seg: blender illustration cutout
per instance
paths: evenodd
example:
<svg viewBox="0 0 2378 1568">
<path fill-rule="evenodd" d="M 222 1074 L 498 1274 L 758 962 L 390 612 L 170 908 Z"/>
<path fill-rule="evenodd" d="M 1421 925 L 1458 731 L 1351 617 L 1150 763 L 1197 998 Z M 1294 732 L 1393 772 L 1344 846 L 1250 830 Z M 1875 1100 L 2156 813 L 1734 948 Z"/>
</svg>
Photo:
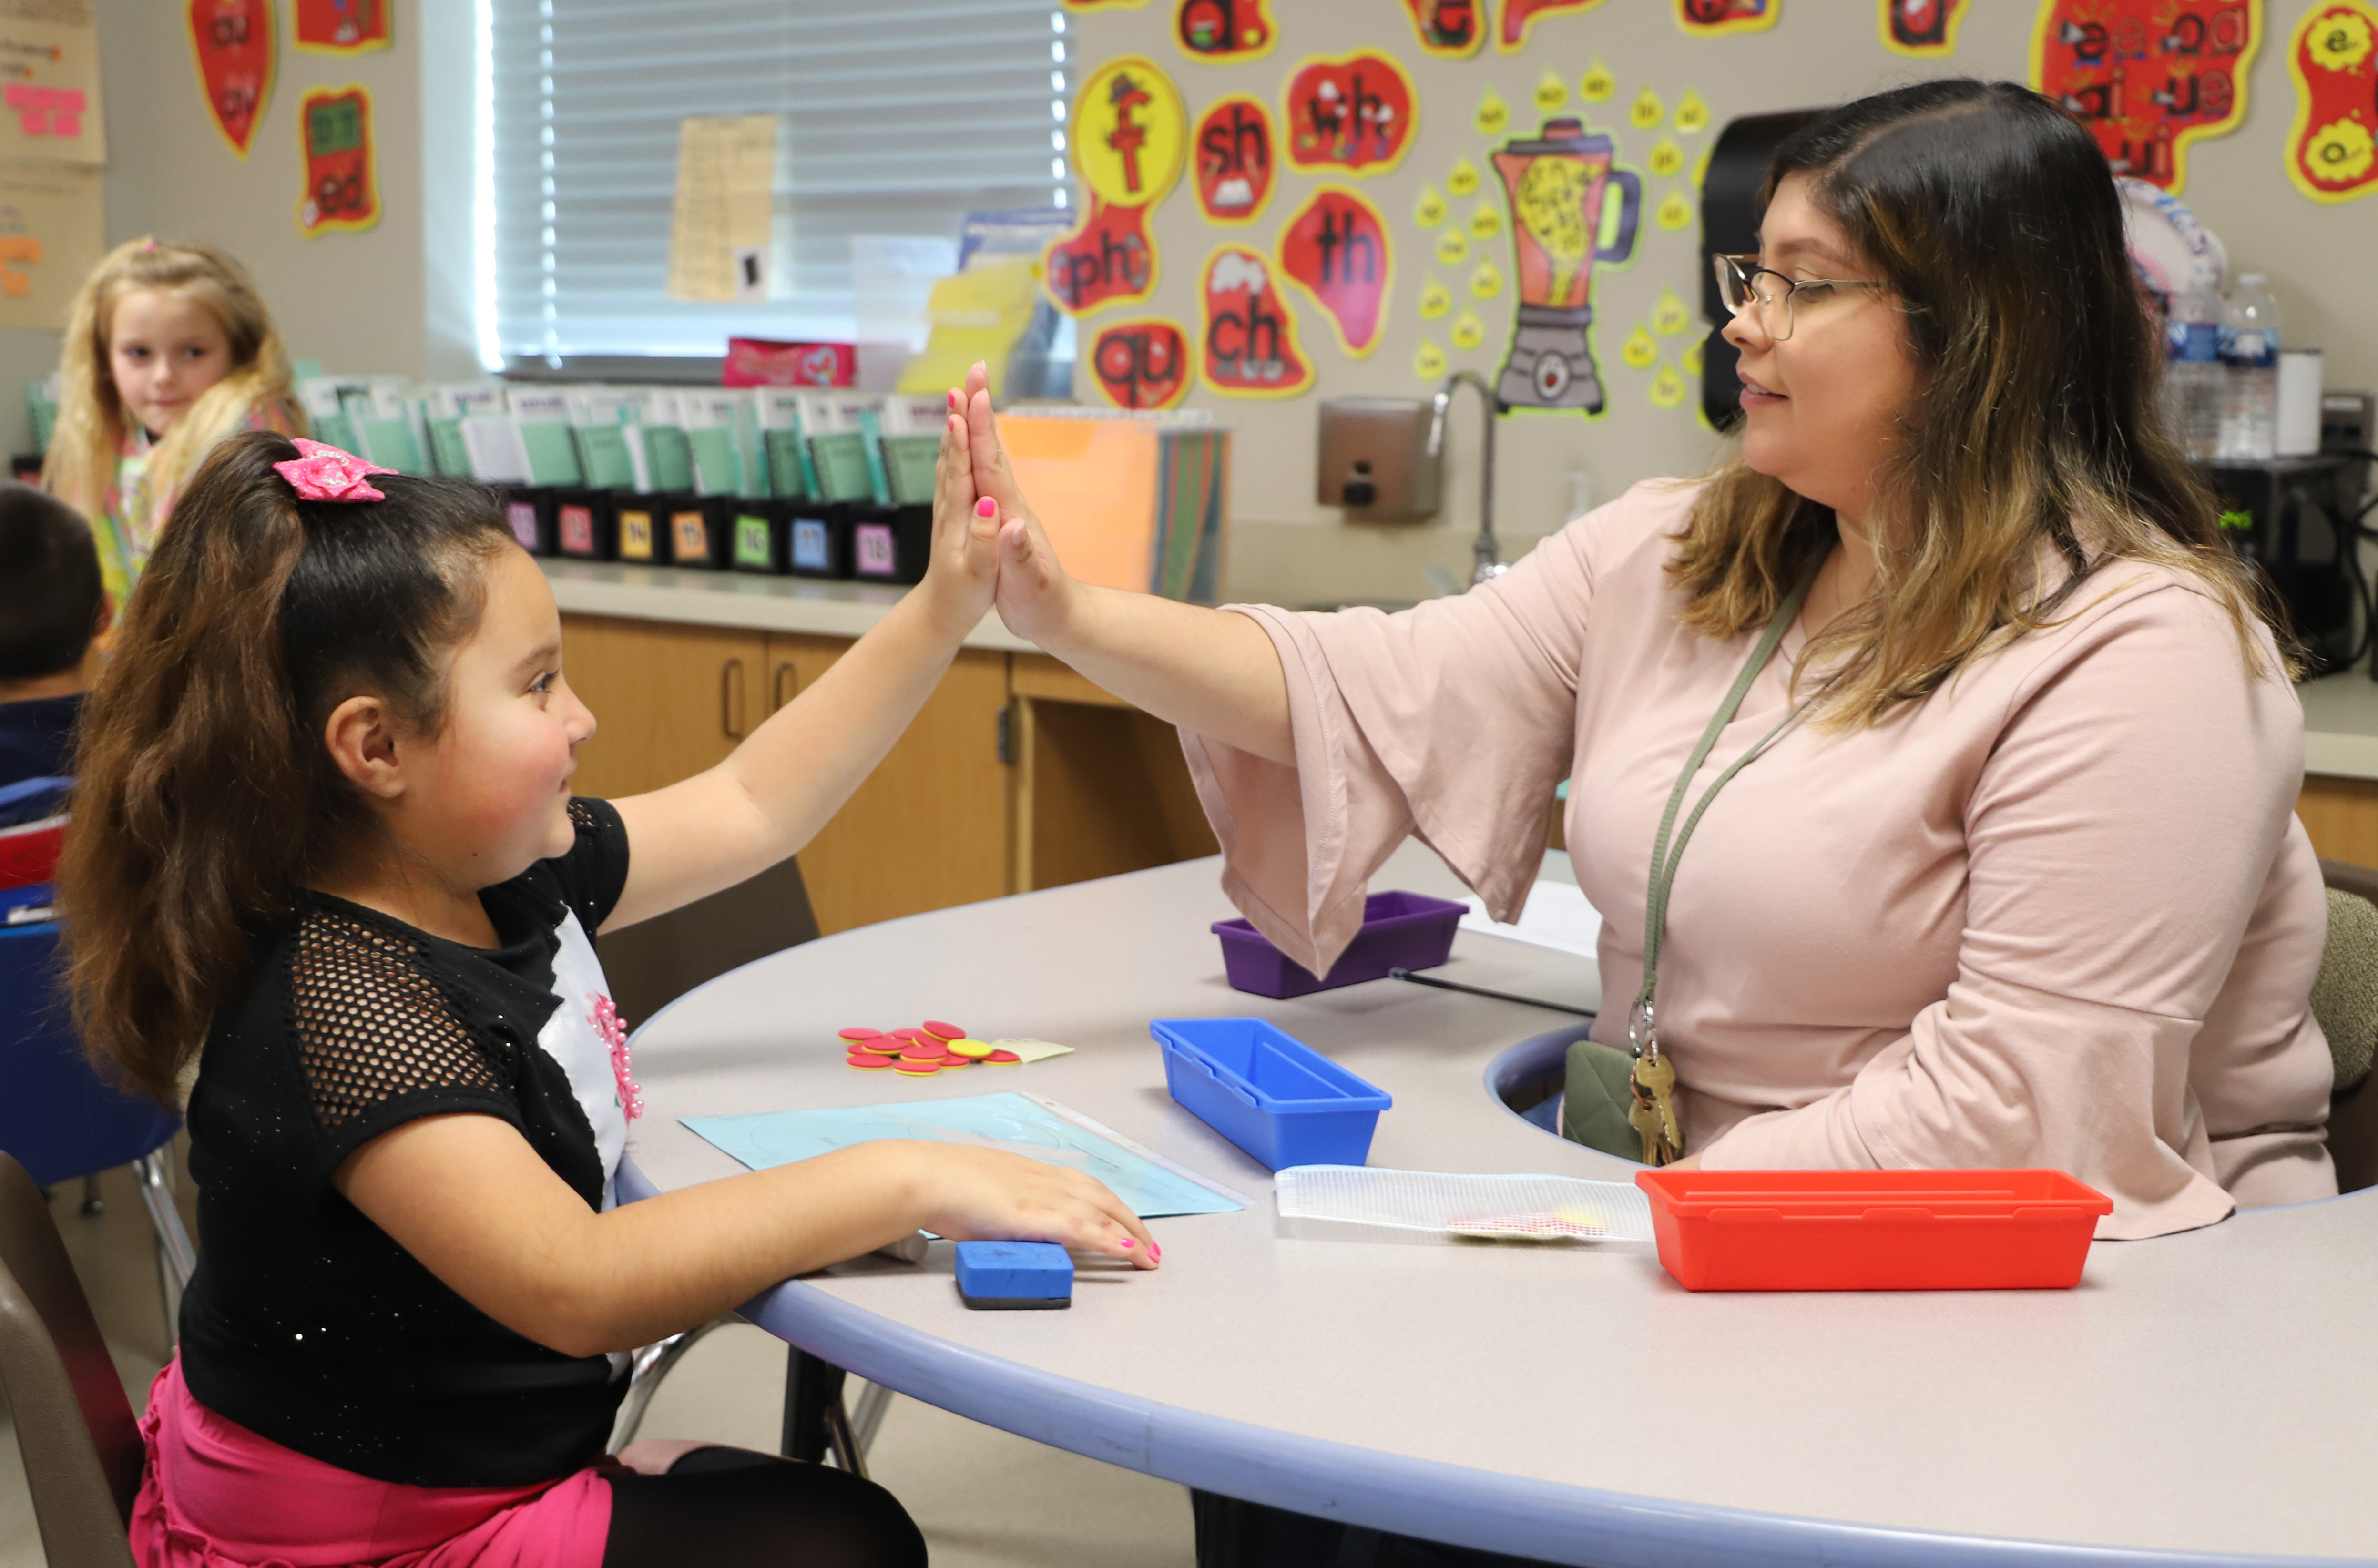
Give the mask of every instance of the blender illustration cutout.
<svg viewBox="0 0 2378 1568">
<path fill-rule="evenodd" d="M 2296 115 L 2287 143 L 2286 164 L 2290 180 L 2303 195 L 2325 204 L 2351 200 L 2378 191 L 2378 9 L 2364 0 L 2330 0 L 2311 8 L 2298 23 L 2290 41 L 2288 61 L 2297 93 Z"/>
<path fill-rule="evenodd" d="M 1159 317 L 1112 322 L 1100 328 L 1094 337 L 1090 358 L 1092 378 L 1106 400 L 1118 408 L 1135 411 L 1171 408 L 1182 401 L 1189 388 L 1190 364 L 1184 331 L 1178 324 Z"/>
<path fill-rule="evenodd" d="M 306 182 L 296 210 L 297 227 L 309 239 L 329 232 L 366 230 L 377 224 L 380 217 L 372 129 L 372 100 L 367 89 L 356 83 L 336 89 L 308 89 L 301 98 L 297 118 Z"/>
<path fill-rule="evenodd" d="M 1485 32 L 1481 15 L 1490 0 L 1403 0 L 1423 52 L 1438 58 L 1459 59 L 1474 55 L 1483 44 Z"/>
<path fill-rule="evenodd" d="M 270 92 L 274 71 L 275 31 L 270 0 L 189 0 L 186 16 L 194 59 L 211 120 L 235 155 L 245 161 Z"/>
<path fill-rule="evenodd" d="M 1447 373 L 1447 358 L 1443 349 L 1433 341 L 1423 338 L 1418 345 L 1413 364 L 1414 375 L 1424 382 L 1436 382 Z"/>
<path fill-rule="evenodd" d="M 1782 0 L 1676 0 L 1675 17 L 1678 26 L 1689 35 L 1702 36 L 1763 30 L 1772 28 L 1780 16 Z"/>
<path fill-rule="evenodd" d="M 2248 75 L 2263 33 L 2263 0 L 2042 0 L 2032 38 L 2030 85 L 2060 105 L 2095 136 L 2116 174 L 2138 178 L 2176 194 L 2185 186 L 2187 148 L 2200 138 L 2224 135 L 2240 126 L 2246 112 Z"/>
<path fill-rule="evenodd" d="M 1308 293 L 1334 325 L 1341 350 L 1351 358 L 1363 358 L 1376 348 L 1393 275 L 1393 257 L 1387 229 L 1376 208 L 1359 193 L 1341 186 L 1322 185 L 1282 230 L 1278 243 L 1280 271 Z"/>
<path fill-rule="evenodd" d="M 1517 53 L 1525 46 L 1529 31 L 1545 16 L 1556 13 L 1579 14 L 1592 10 L 1603 0 L 1503 0 L 1496 42 L 1502 53 Z"/>
<path fill-rule="evenodd" d="M 1216 102 L 1200 118 L 1194 137 L 1196 191 L 1199 206 L 1208 222 L 1243 225 L 1257 220 L 1267 204 L 1275 184 L 1274 138 L 1269 112 L 1258 100 L 1245 94 L 1232 94 Z"/>
<path fill-rule="evenodd" d="M 1421 228 L 1435 229 L 1447 220 L 1447 209 L 1444 197 L 1431 185 L 1424 185 L 1415 203 L 1414 221 Z"/>
<path fill-rule="evenodd" d="M 1268 54 L 1276 42 L 1276 30 L 1266 10 L 1270 0 L 1179 0 L 1174 25 L 1175 39 L 1185 54 L 1211 64 L 1254 60 Z"/>
<path fill-rule="evenodd" d="M 1633 256 L 1639 223 L 1642 190 L 1639 175 L 1615 166 L 1615 149 L 1609 137 L 1590 133 L 1580 119 L 1549 121 L 1537 138 L 1511 141 L 1491 159 L 1508 193 L 1519 304 L 1514 333 L 1496 383 L 1496 397 L 1508 407 L 1579 410 L 1591 417 L 1604 409 L 1603 389 L 1591 343 L 1592 271 L 1596 262 L 1622 265 Z"/>
<path fill-rule="evenodd" d="M 1292 306 L 1276 286 L 1267 258 L 1246 246 L 1228 245 L 1217 248 L 1207 260 L 1200 291 L 1202 303 L 1201 376 L 1208 388 L 1220 395 L 1280 399 L 1300 394 L 1313 383 L 1313 372 L 1298 343 Z"/>
<path fill-rule="evenodd" d="M 1918 57 L 1942 57 L 1955 52 L 1957 30 L 1966 6 L 1966 0 L 1878 0 L 1879 26 L 1884 46 L 1897 54 Z"/>
<path fill-rule="evenodd" d="M 1309 172 L 1334 170 L 1363 175 L 1392 171 L 1412 141 L 1417 117 L 1417 96 L 1409 76 L 1394 58 L 1375 51 L 1360 51 L 1337 57 L 1307 57 L 1290 78 L 1284 90 L 1283 126 L 1290 167 Z"/>
<path fill-rule="evenodd" d="M 1186 162 L 1188 138 L 1185 113 L 1178 90 L 1156 64 L 1137 55 L 1107 61 L 1084 82 L 1074 105 L 1069 138 L 1075 165 L 1091 194 L 1082 227 L 1047 251 L 1043 277 L 1057 305 L 1074 315 L 1087 314 L 1113 303 L 1145 300 L 1156 288 L 1159 259 L 1146 223 L 1147 211 L 1170 191 Z"/>
<path fill-rule="evenodd" d="M 294 0 L 294 46 L 303 52 L 350 54 L 390 46 L 390 0 Z"/>
</svg>

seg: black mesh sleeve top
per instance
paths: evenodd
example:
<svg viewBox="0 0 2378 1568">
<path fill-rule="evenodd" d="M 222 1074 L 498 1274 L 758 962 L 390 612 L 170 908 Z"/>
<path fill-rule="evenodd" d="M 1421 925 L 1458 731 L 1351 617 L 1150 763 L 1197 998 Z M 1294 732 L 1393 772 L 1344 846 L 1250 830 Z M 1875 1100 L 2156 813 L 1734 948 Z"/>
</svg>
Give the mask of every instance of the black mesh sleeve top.
<svg viewBox="0 0 2378 1568">
<path fill-rule="evenodd" d="M 372 1478 L 423 1486 L 516 1487 L 562 1476 L 601 1454 L 623 1386 L 608 1357 L 564 1357 L 508 1330 L 455 1295 L 337 1192 L 330 1178 L 344 1158 L 373 1137 L 416 1117 L 474 1112 L 508 1121 L 591 1208 L 604 1208 L 625 1128 L 599 1050 L 554 1044 L 583 1013 L 601 976 L 587 940 L 619 898 L 629 854 L 619 817 L 606 802 L 572 801 L 574 848 L 480 894 L 502 945 L 493 951 L 462 946 L 335 897 L 303 893 L 290 920 L 263 934 L 247 993 L 214 1021 L 188 1109 L 191 1167 L 199 1186 L 199 1264 L 181 1307 L 181 1353 L 186 1386 L 208 1408 L 285 1447 Z M 609 1024 L 607 998 L 593 1009 Z"/>
</svg>

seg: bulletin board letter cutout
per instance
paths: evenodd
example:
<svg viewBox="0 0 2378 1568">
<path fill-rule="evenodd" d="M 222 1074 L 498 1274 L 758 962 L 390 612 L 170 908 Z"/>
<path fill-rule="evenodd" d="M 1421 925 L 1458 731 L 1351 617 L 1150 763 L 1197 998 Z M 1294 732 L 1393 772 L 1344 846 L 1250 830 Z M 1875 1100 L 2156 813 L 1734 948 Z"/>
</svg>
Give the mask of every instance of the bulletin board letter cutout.
<svg viewBox="0 0 2378 1568">
<path fill-rule="evenodd" d="M 1771 30 L 1779 18 L 1783 0 L 1676 0 L 1675 18 L 1680 29 L 1689 35 L 1704 37 Z"/>
<path fill-rule="evenodd" d="M 1332 323 L 1341 350 L 1351 358 L 1365 358 L 1377 347 L 1393 280 L 1391 236 L 1377 209 L 1364 197 L 1347 186 L 1320 185 L 1281 232 L 1279 244 L 1280 271 L 1306 291 Z"/>
<path fill-rule="evenodd" d="M 2249 69 L 2262 37 L 2264 0 L 2042 0 L 2032 41 L 2031 85 L 2072 114 L 2095 136 L 2114 171 L 2179 194 L 2185 183 L 2187 148 L 2195 140 L 2233 131 L 2245 116 Z"/>
<path fill-rule="evenodd" d="M 1413 140 L 1417 117 L 1417 94 L 1401 64 L 1377 51 L 1362 51 L 1339 56 L 1305 58 L 1285 88 L 1282 124 L 1290 167 L 1304 171 L 1336 170 L 1365 176 L 1393 170 Z"/>
<path fill-rule="evenodd" d="M 1174 32 L 1176 42 L 1190 57 L 1214 65 L 1253 60 L 1271 53 L 1278 32 L 1267 12 L 1269 0 L 1177 0 Z"/>
<path fill-rule="evenodd" d="M 1916 57 L 1942 57 L 1955 53 L 1957 30 L 1968 0 L 1878 0 L 1878 17 L 1882 43 L 1892 52 Z"/>
<path fill-rule="evenodd" d="M 1051 246 L 1045 256 L 1043 273 L 1046 287 L 1056 305 L 1069 314 L 1082 317 L 1111 304 L 1146 301 L 1154 292 L 1159 277 L 1159 256 L 1146 227 L 1147 207 L 1111 207 L 1094 195 L 1081 229 Z"/>
<path fill-rule="evenodd" d="M 1476 54 L 1483 44 L 1486 30 L 1481 16 L 1492 0 L 1403 0 L 1422 50 L 1428 54 L 1442 58 L 1463 59 Z"/>
<path fill-rule="evenodd" d="M 1270 272 L 1270 262 L 1255 251 L 1241 245 L 1218 246 L 1206 263 L 1202 284 L 1201 374 L 1208 389 L 1220 395 L 1254 398 L 1285 398 L 1302 393 L 1313 383 L 1314 374 L 1298 343 L 1292 306 Z"/>
<path fill-rule="evenodd" d="M 297 227 L 308 239 L 329 232 L 369 230 L 379 221 L 371 95 L 364 85 L 351 84 L 336 89 L 308 89 L 301 97 L 297 120 L 306 184 L 296 209 Z"/>
<path fill-rule="evenodd" d="M 1639 174 L 1615 167 L 1615 147 L 1609 137 L 1589 133 L 1579 119 L 1557 119 L 1547 124 L 1539 138 L 1514 140 L 1494 153 L 1491 159 L 1507 191 L 1513 220 L 1510 230 L 1519 302 L 1513 336 L 1497 381 L 1497 397 L 1509 407 L 1575 410 L 1591 417 L 1603 413 L 1606 401 L 1591 345 L 1593 266 L 1598 262 L 1617 266 L 1631 258 L 1640 225 L 1642 189 Z M 1607 221 L 1605 195 L 1614 188 L 1619 193 L 1615 223 Z"/>
<path fill-rule="evenodd" d="M 1525 46 L 1527 35 L 1538 19 L 1551 13 L 1581 14 L 1594 9 L 1603 0 L 1503 0 L 1496 41 L 1498 50 L 1504 53 L 1518 53 Z"/>
<path fill-rule="evenodd" d="M 1254 97 L 1237 93 L 1218 101 L 1201 116 L 1193 138 L 1197 201 L 1207 221 L 1219 224 L 1244 224 L 1255 221 L 1266 207 L 1276 183 L 1276 140 L 1269 111 Z"/>
<path fill-rule="evenodd" d="M 194 61 L 210 119 L 236 156 L 245 160 L 270 96 L 274 72 L 275 31 L 270 0 L 187 0 L 186 16 Z"/>
<path fill-rule="evenodd" d="M 1096 197 L 1112 208 L 1148 208 L 1162 200 L 1179 177 L 1186 160 L 1188 138 L 1184 106 L 1178 90 L 1157 64 L 1139 56 L 1123 56 L 1102 65 L 1082 83 L 1070 121 L 1071 147 L 1075 168 Z"/>
<path fill-rule="evenodd" d="M 294 44 L 300 51 L 344 54 L 386 48 L 391 43 L 390 10 L 395 0 L 294 0 Z"/>
<path fill-rule="evenodd" d="M 1139 8 L 1147 4 L 1148 0 L 1060 0 L 1065 10 L 1086 12 L 1111 12 Z"/>
<path fill-rule="evenodd" d="M 2329 0 L 2312 6 L 2295 26 L 2288 55 L 2298 101 L 2285 156 L 2288 176 L 2301 193 L 2316 201 L 2336 204 L 2378 192 L 2378 10 L 2364 0 Z"/>
<path fill-rule="evenodd" d="M 1172 408 L 1185 396 L 1190 382 L 1190 364 L 1184 332 L 1178 324 L 1159 317 L 1118 321 L 1100 328 L 1094 337 L 1091 357 L 1092 377 L 1103 398 L 1115 407 L 1137 411 Z"/>
</svg>

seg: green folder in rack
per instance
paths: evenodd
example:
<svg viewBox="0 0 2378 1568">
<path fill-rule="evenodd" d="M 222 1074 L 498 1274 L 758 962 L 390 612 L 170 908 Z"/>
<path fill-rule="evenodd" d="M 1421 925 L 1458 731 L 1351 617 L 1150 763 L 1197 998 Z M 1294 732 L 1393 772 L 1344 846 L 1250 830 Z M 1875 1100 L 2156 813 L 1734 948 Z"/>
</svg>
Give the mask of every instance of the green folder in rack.
<svg viewBox="0 0 2378 1568">
<path fill-rule="evenodd" d="M 929 504 L 932 501 L 941 439 L 939 435 L 885 435 L 880 441 L 892 505 Z"/>
<path fill-rule="evenodd" d="M 432 418 L 428 423 L 431 453 L 436 473 L 442 476 L 471 477 L 473 473 L 468 451 L 462 437 L 461 418 Z"/>
<path fill-rule="evenodd" d="M 660 492 L 681 492 L 694 488 L 691 446 L 684 429 L 672 425 L 644 425 L 643 432 L 653 490 Z"/>
<path fill-rule="evenodd" d="M 630 437 L 627 425 L 576 425 L 572 430 L 578 458 L 586 485 L 607 489 L 631 489 L 635 487 L 634 463 L 628 444 Z"/>
<path fill-rule="evenodd" d="M 874 500 L 875 493 L 865 435 L 858 430 L 814 435 L 810 443 L 822 499 L 830 502 L 866 502 Z"/>
</svg>

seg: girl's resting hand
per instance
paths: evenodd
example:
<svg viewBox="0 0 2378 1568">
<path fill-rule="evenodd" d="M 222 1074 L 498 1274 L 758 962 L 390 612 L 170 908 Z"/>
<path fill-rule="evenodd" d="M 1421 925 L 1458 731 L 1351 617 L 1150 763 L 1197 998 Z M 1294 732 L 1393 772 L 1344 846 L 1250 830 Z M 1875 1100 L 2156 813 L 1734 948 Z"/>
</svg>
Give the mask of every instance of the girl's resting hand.
<svg viewBox="0 0 2378 1568">
<path fill-rule="evenodd" d="M 1015 483 L 997 433 L 983 367 L 979 362 L 968 375 L 964 397 L 974 492 L 996 505 L 998 515 L 998 571 L 996 603 L 1003 621 L 1013 633 L 1046 647 L 1062 635 L 1077 584 L 1062 568 L 1039 523 Z"/>
<path fill-rule="evenodd" d="M 989 516 L 978 510 L 967 421 L 960 415 L 960 394 L 952 391 L 937 465 L 931 548 L 925 580 L 919 589 L 939 627 L 955 638 L 967 634 L 991 608 L 998 569 L 996 508 Z"/>
<path fill-rule="evenodd" d="M 1054 1242 L 1075 1250 L 1130 1259 L 1140 1268 L 1156 1268 L 1161 1256 L 1138 1216 L 1105 1186 L 1086 1174 L 1001 1150 L 966 1145 L 917 1143 L 899 1145 L 909 1167 L 919 1203 L 919 1227 L 953 1240 L 987 1239 Z"/>
</svg>

